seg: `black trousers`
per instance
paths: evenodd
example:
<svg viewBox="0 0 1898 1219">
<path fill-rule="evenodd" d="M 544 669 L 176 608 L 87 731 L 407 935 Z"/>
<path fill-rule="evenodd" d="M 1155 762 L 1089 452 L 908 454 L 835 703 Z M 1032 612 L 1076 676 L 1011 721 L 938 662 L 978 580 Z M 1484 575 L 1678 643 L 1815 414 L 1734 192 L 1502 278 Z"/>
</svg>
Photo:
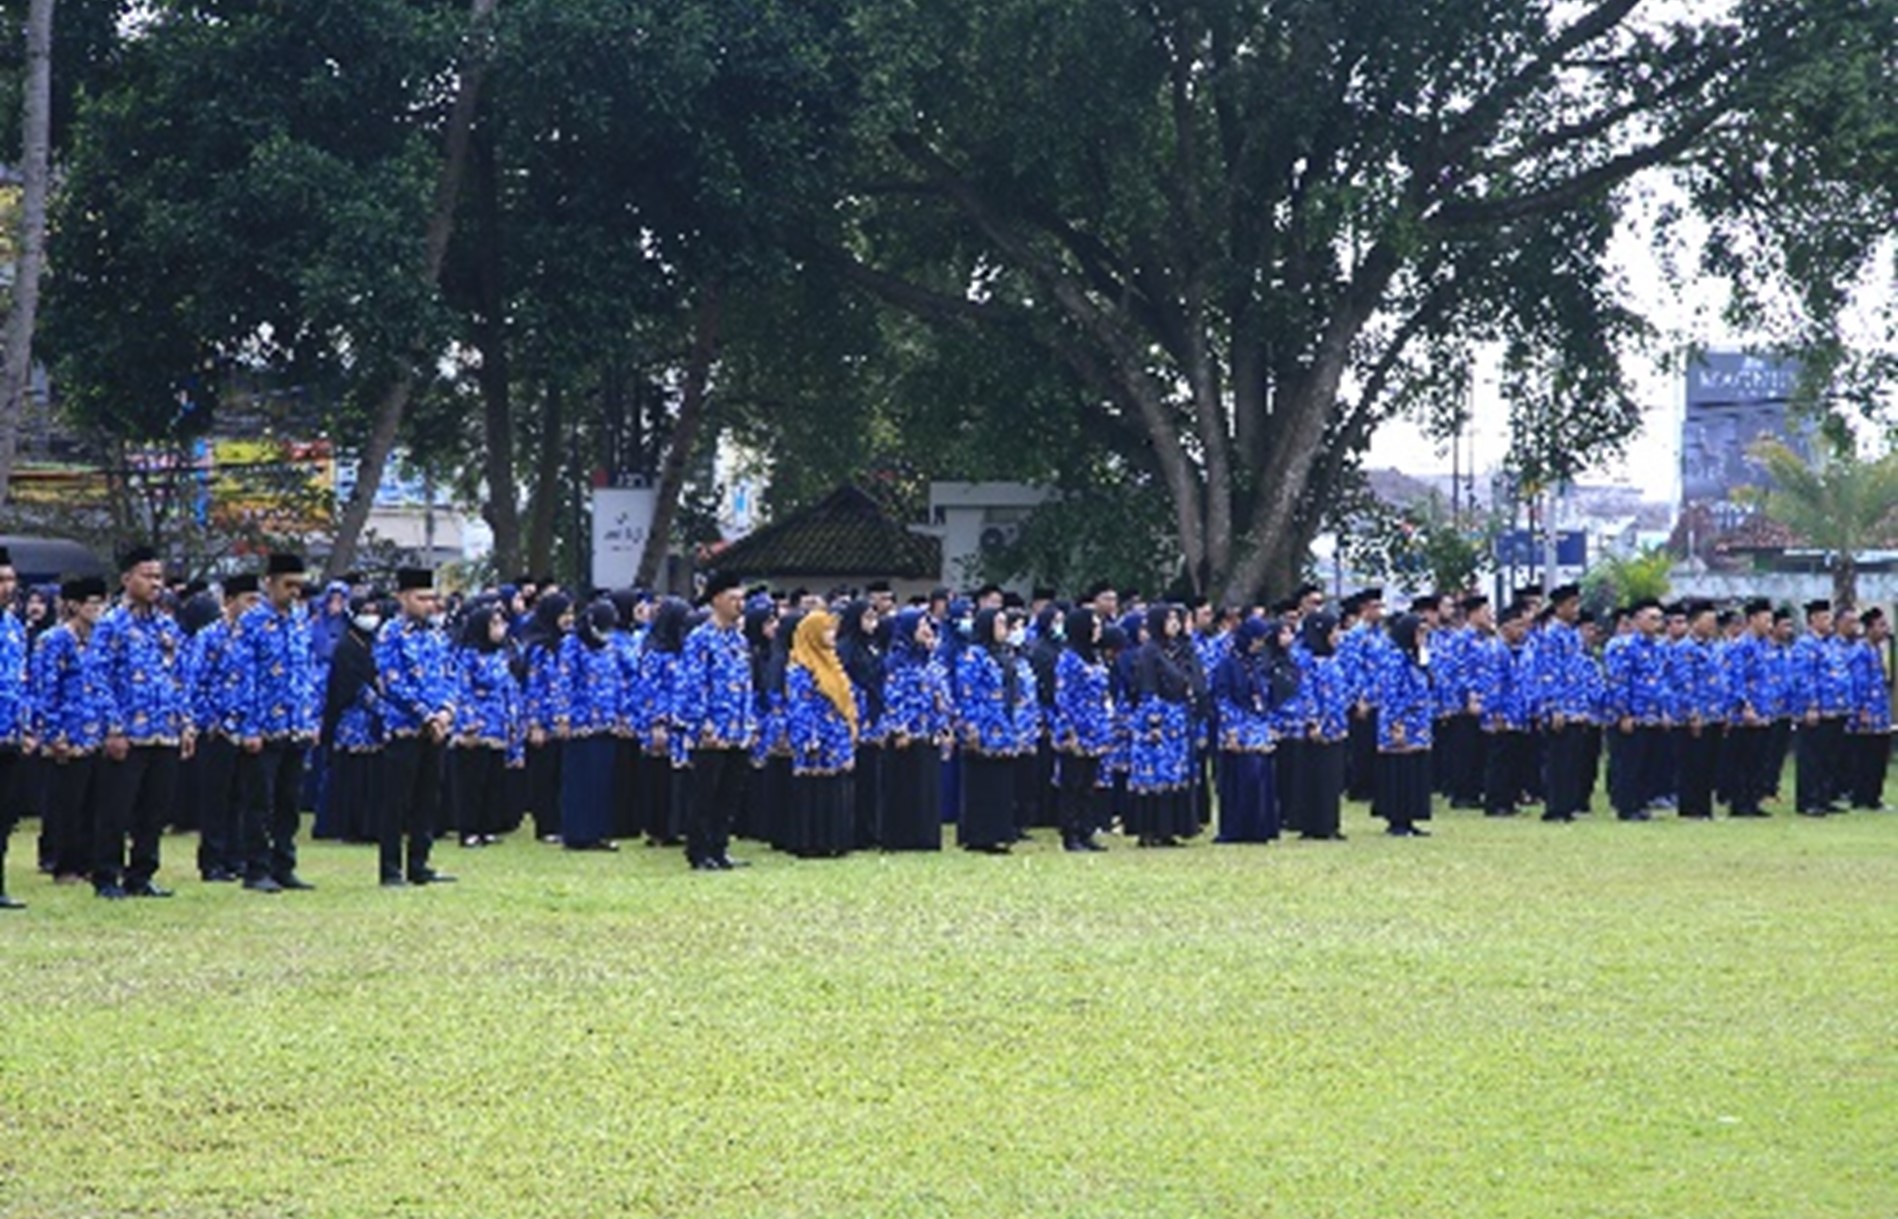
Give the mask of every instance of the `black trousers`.
<svg viewBox="0 0 1898 1219">
<path fill-rule="evenodd" d="M 1367 802 L 1372 800 L 1376 792 L 1378 771 L 1377 748 L 1378 714 L 1376 708 L 1371 708 L 1362 716 L 1352 713 L 1348 724 L 1345 796 L 1354 801 Z"/>
<path fill-rule="evenodd" d="M 5 866 L 8 843 L 17 821 L 18 802 L 15 790 L 15 782 L 20 770 L 18 749 L 13 747 L 0 748 L 0 894 L 6 893 Z"/>
<path fill-rule="evenodd" d="M 78 877 L 88 875 L 93 865 L 93 840 L 97 813 L 99 757 L 94 754 L 58 762 L 48 759 L 49 787 L 46 809 L 46 830 L 49 870 L 57 877 Z"/>
<path fill-rule="evenodd" d="M 160 867 L 160 840 L 170 815 L 180 763 L 180 751 L 177 745 L 144 745 L 131 747 L 123 760 L 115 761 L 100 753 L 95 800 L 93 881 L 98 886 L 121 884 L 131 889 L 150 883 Z"/>
<path fill-rule="evenodd" d="M 1585 811 L 1593 777 L 1589 762 L 1590 725 L 1578 722 L 1565 722 L 1562 728 L 1545 728 L 1548 762 L 1548 778 L 1545 814 L 1551 818 L 1572 817 Z"/>
<path fill-rule="evenodd" d="M 426 879 L 443 782 L 443 746 L 418 735 L 393 739 L 382 750 L 380 776 L 383 789 L 378 806 L 377 833 L 381 879 Z M 407 856 L 404 868 L 403 837 L 407 836 Z"/>
<path fill-rule="evenodd" d="M 1724 725 L 1704 723 L 1697 732 L 1689 726 L 1674 730 L 1680 759 L 1678 812 L 1681 817 L 1704 818 L 1713 816 L 1714 788 L 1723 745 Z"/>
<path fill-rule="evenodd" d="M 1643 813 L 1652 793 L 1649 789 L 1655 751 L 1666 744 L 1665 730 L 1657 725 L 1635 724 L 1629 732 L 1622 732 L 1618 726 L 1609 729 L 1610 773 L 1610 799 L 1618 816 L 1626 820 Z"/>
<path fill-rule="evenodd" d="M 196 790 L 200 805 L 200 836 L 198 859 L 200 874 L 206 877 L 218 870 L 240 875 L 242 861 L 239 856 L 238 824 L 242 802 L 239 787 L 239 746 L 224 735 L 212 734 L 200 739 L 193 762 L 197 772 Z"/>
<path fill-rule="evenodd" d="M 1515 814 L 1520 799 L 1528 789 L 1530 771 L 1536 761 L 1533 744 L 1528 734 L 1520 731 L 1491 731 L 1484 734 L 1486 740 L 1484 810 L 1489 816 L 1506 816 Z"/>
<path fill-rule="evenodd" d="M 529 745 L 526 751 L 528 806 L 533 813 L 536 837 L 544 840 L 561 837 L 561 743 L 550 738 L 540 746 Z"/>
<path fill-rule="evenodd" d="M 1891 735 L 1885 732 L 1847 733 L 1844 739 L 1850 782 L 1849 794 L 1852 806 L 1859 809 L 1877 809 L 1883 806 L 1883 794 L 1891 753 Z"/>
<path fill-rule="evenodd" d="M 271 879 L 282 880 L 294 874 L 297 862 L 295 836 L 300 826 L 300 799 L 304 765 L 309 747 L 304 743 L 280 739 L 266 741 L 256 755 L 247 755 L 240 766 L 249 771 L 244 797 L 240 836 L 244 875 L 247 880 Z"/>
<path fill-rule="evenodd" d="M 1064 844 L 1087 840 L 1092 836 L 1096 819 L 1093 804 L 1102 758 L 1064 751 L 1059 758 L 1059 823 Z"/>
<path fill-rule="evenodd" d="M 1793 733 L 1791 719 L 1779 718 L 1773 722 L 1769 730 L 1769 756 L 1766 769 L 1766 784 L 1762 793 L 1777 798 L 1780 793 L 1785 765 L 1791 749 Z"/>
<path fill-rule="evenodd" d="M 1279 743 L 1277 751 L 1277 776 L 1280 804 L 1287 827 L 1308 838 L 1331 838 L 1340 832 L 1340 804 L 1343 792 L 1346 755 L 1346 743 L 1287 739 Z"/>
<path fill-rule="evenodd" d="M 693 863 L 724 858 L 728 852 L 730 822 L 743 799 L 745 782 L 750 770 L 748 752 L 742 749 L 694 749 L 692 756 L 691 802 L 686 825 L 686 849 L 688 861 Z"/>
<path fill-rule="evenodd" d="M 1795 783 L 1796 809 L 1803 813 L 1824 811 L 1841 793 L 1840 764 L 1844 732 L 1844 718 L 1836 716 L 1821 717 L 1814 723 L 1799 722 L 1796 733 L 1797 769 Z"/>
<path fill-rule="evenodd" d="M 1485 793 L 1487 760 L 1485 754 L 1488 741 L 1475 714 L 1462 713 L 1446 717 L 1439 722 L 1442 748 L 1432 753 L 1442 760 L 1444 792 L 1457 807 L 1473 807 L 1482 801 Z"/>
<path fill-rule="evenodd" d="M 1727 799 L 1731 816 L 1753 816 L 1761 811 L 1761 801 L 1770 787 L 1772 755 L 1770 727 L 1763 724 L 1755 726 L 1737 725 L 1726 729 L 1721 752 L 1722 762 L 1729 772 L 1726 778 Z"/>
</svg>

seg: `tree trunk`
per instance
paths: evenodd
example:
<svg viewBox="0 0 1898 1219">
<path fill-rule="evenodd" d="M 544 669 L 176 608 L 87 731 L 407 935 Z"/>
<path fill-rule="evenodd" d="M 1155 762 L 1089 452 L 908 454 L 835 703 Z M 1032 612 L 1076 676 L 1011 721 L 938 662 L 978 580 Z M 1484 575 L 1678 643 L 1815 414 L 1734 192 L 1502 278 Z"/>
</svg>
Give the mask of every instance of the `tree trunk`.
<svg viewBox="0 0 1898 1219">
<path fill-rule="evenodd" d="M 467 162 L 473 123 L 491 54 L 489 30 L 499 0 L 469 0 L 467 47 L 445 133 L 445 155 L 426 230 L 425 265 L 420 269 L 424 284 L 432 291 L 438 289 Z M 418 368 L 431 357 L 429 351 L 418 349 L 407 352 L 377 406 L 369 440 L 359 458 L 358 479 L 336 529 L 327 569 L 328 578 L 335 579 L 351 568 L 384 468 L 393 450 L 402 417 L 418 379 Z"/>
<path fill-rule="evenodd" d="M 566 450 L 562 391 L 557 384 L 549 384 L 543 399 L 535 484 L 530 510 L 527 562 L 535 578 L 553 571 L 554 531 L 562 499 L 560 481 Z"/>
<path fill-rule="evenodd" d="M 1833 567 L 1833 584 L 1832 597 L 1835 613 L 1856 608 L 1857 596 L 1857 563 L 1855 553 L 1849 550 L 1840 550 Z"/>
<path fill-rule="evenodd" d="M 476 340 L 481 352 L 480 387 L 483 403 L 484 447 L 483 468 L 487 491 L 483 514 L 494 534 L 494 560 L 500 580 L 510 579 L 521 562 L 521 522 L 515 483 L 515 457 L 511 394 L 511 373 L 507 347 L 506 294 L 502 253 L 498 170 L 492 130 L 475 133 L 474 166 L 479 230 L 478 309 Z"/>
<path fill-rule="evenodd" d="M 671 527 L 682 490 L 688 463 L 700 432 L 707 402 L 711 372 L 717 358 L 720 326 L 720 296 L 717 286 L 707 286 L 698 305 L 693 345 L 687 367 L 679 413 L 674 421 L 662 465 L 653 520 L 635 579 L 637 585 L 649 587 L 654 583 L 669 545 Z"/>
<path fill-rule="evenodd" d="M 30 0 L 27 29 L 27 76 L 23 112 L 23 211 L 18 265 L 0 360 L 0 506 L 7 502 L 24 406 L 31 379 L 32 348 L 45 254 L 50 167 L 51 45 L 56 0 Z"/>
</svg>

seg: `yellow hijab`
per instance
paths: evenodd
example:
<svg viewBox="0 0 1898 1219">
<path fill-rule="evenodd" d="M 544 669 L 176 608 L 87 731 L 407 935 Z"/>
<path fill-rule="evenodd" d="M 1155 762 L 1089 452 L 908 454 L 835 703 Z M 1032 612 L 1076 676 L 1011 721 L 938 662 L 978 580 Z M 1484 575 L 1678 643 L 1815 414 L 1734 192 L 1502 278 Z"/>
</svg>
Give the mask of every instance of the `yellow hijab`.
<svg viewBox="0 0 1898 1219">
<path fill-rule="evenodd" d="M 833 645 L 825 640 L 824 635 L 836 622 L 835 617 L 826 611 L 818 610 L 805 615 L 797 627 L 790 652 L 790 661 L 804 668 L 812 674 L 820 690 L 850 725 L 853 740 L 857 732 L 857 713 L 852 686 Z"/>
</svg>

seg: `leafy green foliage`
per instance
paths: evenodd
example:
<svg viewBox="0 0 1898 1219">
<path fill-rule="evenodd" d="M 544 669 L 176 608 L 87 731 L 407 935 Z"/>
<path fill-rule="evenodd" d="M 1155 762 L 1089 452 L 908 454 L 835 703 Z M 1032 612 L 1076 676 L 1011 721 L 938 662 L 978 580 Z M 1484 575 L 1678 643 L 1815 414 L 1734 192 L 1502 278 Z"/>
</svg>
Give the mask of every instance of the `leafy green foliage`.
<svg viewBox="0 0 1898 1219">
<path fill-rule="evenodd" d="M 1590 567 L 1582 581 L 1585 604 L 1599 612 L 1605 612 L 1616 606 L 1624 606 L 1643 599 L 1665 600 L 1669 592 L 1676 556 L 1666 547 L 1656 546 L 1633 555 L 1608 555 Z"/>
<path fill-rule="evenodd" d="M 1749 450 L 1773 480 L 1772 490 L 1754 497 L 1769 517 L 1791 528 L 1806 544 L 1827 551 L 1834 574 L 1834 600 L 1845 606 L 1856 604 L 1856 559 L 1861 551 L 1887 543 L 1898 526 L 1898 453 L 1889 452 L 1875 461 L 1862 460 L 1851 448 L 1828 453 L 1823 448 L 1811 464 L 1782 442 L 1765 438 Z"/>
<path fill-rule="evenodd" d="M 101 1214 L 367 1216 L 1094 1216 L 1171 1219 L 1264 1215 L 1542 1218 L 1555 1198 L 1578 1216 L 1859 1219 L 1885 1210 L 1897 1116 L 1887 1102 L 1898 818 L 1625 825 L 1597 817 L 1566 828 L 1443 814 L 1431 843 L 1390 841 L 1354 806 L 1348 842 L 1071 856 L 1041 842 L 1004 861 L 950 853 L 805 862 L 760 853 L 749 871 L 716 878 L 688 873 L 672 851 L 579 856 L 522 840 L 446 860 L 463 884 L 390 893 L 376 889 L 374 849 L 312 843 L 302 855 L 317 892 L 272 899 L 190 883 L 171 902 L 114 904 L 13 874 L 30 911 L 7 915 L 9 1015 L 0 1042 L 5 1209 L 51 1219 Z M 175 872 L 190 840 L 172 838 L 164 853 Z"/>
</svg>

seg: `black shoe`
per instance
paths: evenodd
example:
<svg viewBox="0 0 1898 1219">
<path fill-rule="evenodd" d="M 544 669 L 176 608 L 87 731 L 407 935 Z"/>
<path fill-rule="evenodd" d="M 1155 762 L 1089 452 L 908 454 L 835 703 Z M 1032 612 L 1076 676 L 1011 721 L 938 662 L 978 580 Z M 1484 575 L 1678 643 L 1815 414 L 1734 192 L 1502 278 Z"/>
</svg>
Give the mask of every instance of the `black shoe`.
<svg viewBox="0 0 1898 1219">
<path fill-rule="evenodd" d="M 243 889 L 268 894 L 281 894 L 284 890 L 284 886 L 271 877 L 265 876 L 252 880 L 246 880 L 243 884 Z"/>
<path fill-rule="evenodd" d="M 460 846 L 465 849 L 481 847 L 487 845 L 486 841 L 479 835 L 465 835 L 460 840 Z"/>
<path fill-rule="evenodd" d="M 689 866 L 692 871 L 709 871 L 714 872 L 723 870 L 717 861 L 712 859 L 700 859 L 690 861 Z"/>
<path fill-rule="evenodd" d="M 1410 825 L 1406 831 L 1406 836 L 1416 838 L 1426 838 L 1431 836 L 1430 833 L 1415 825 Z"/>
<path fill-rule="evenodd" d="M 229 870 L 221 868 L 215 868 L 201 873 L 201 880 L 206 883 L 229 883 L 236 882 L 241 879 L 237 874 Z"/>
<path fill-rule="evenodd" d="M 1543 822 L 1550 823 L 1570 824 L 1574 822 L 1574 814 L 1545 813 L 1540 818 Z"/>
<path fill-rule="evenodd" d="M 1103 844 L 1091 837 L 1073 839 L 1063 847 L 1070 852 L 1088 853 L 1105 852 L 1108 848 Z"/>
<path fill-rule="evenodd" d="M 169 898 L 173 896 L 173 892 L 148 881 L 138 885 L 127 887 L 125 891 L 129 896 L 139 898 Z"/>
<path fill-rule="evenodd" d="M 95 887 L 95 896 L 110 900 L 122 900 L 129 896 L 128 891 L 116 883 L 102 884 Z"/>
<path fill-rule="evenodd" d="M 439 872 L 433 869 L 427 869 L 409 875 L 408 880 L 410 884 L 419 886 L 424 885 L 456 883 L 457 878 L 451 875 Z"/>
<path fill-rule="evenodd" d="M 751 866 L 748 860 L 734 858 L 728 855 L 722 855 L 711 861 L 721 870 L 735 870 Z"/>
<path fill-rule="evenodd" d="M 27 908 L 26 903 L 0 892 L 0 910 L 22 910 Z"/>
<path fill-rule="evenodd" d="M 566 844 L 566 849 L 578 852 L 596 852 L 613 853 L 619 850 L 617 843 L 609 840 L 599 840 L 591 842 Z"/>
<path fill-rule="evenodd" d="M 409 882 L 403 877 L 399 875 L 386 875 L 380 878 L 380 887 L 389 888 L 409 887 Z"/>
<path fill-rule="evenodd" d="M 317 886 L 302 879 L 294 873 L 290 874 L 275 878 L 280 887 L 287 891 L 313 891 Z"/>
</svg>

